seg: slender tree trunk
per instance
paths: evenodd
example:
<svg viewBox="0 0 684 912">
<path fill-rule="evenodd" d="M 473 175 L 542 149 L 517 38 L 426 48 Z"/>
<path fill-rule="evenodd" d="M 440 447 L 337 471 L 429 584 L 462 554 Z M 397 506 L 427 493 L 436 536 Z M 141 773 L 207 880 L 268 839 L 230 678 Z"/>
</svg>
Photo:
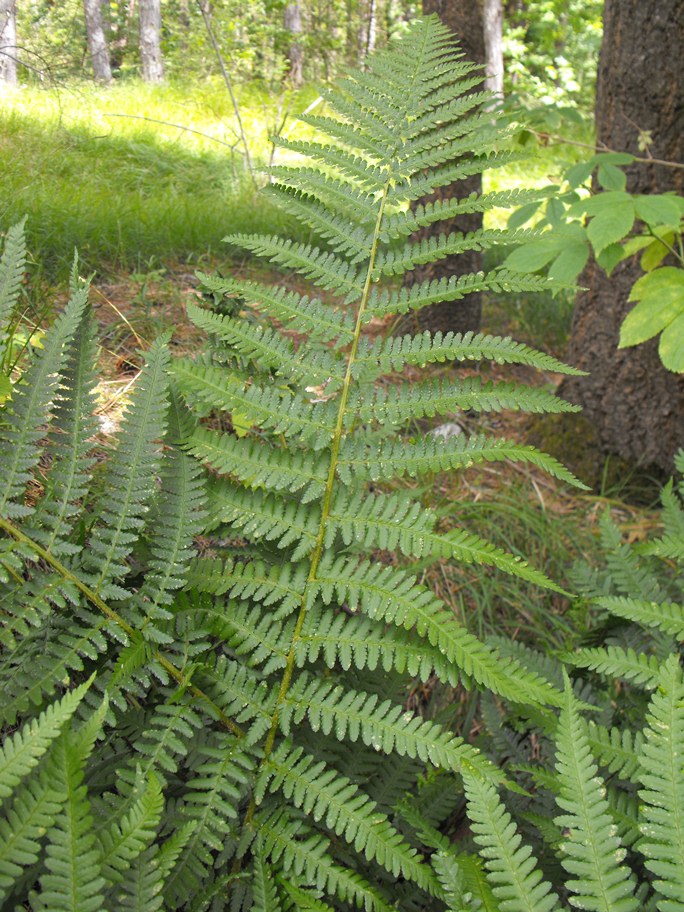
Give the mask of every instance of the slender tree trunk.
<svg viewBox="0 0 684 912">
<path fill-rule="evenodd" d="M 16 0 L 0 0 L 0 92 L 3 86 L 16 86 L 18 81 L 17 74 L 17 52 L 16 11 Z"/>
<path fill-rule="evenodd" d="M 94 77 L 99 81 L 108 84 L 112 82 L 112 75 L 109 52 L 103 26 L 103 20 L 100 0 L 84 0 L 84 8 L 87 42 L 92 62 Z"/>
<path fill-rule="evenodd" d="M 164 74 L 160 40 L 161 40 L 161 11 L 160 0 L 139 0 L 139 27 L 140 53 L 142 69 L 142 77 L 145 82 L 156 83 L 163 81 Z"/>
<path fill-rule="evenodd" d="M 476 63 L 485 64 L 485 43 L 481 0 L 423 0 L 423 14 L 438 13 L 442 22 L 452 30 L 466 58 Z M 471 294 L 463 301 L 437 303 L 405 318 L 398 325 L 397 332 L 426 329 L 432 331 L 455 332 L 478 331 L 481 321 L 482 297 L 478 294 Z M 408 284 L 441 278 L 447 276 L 479 272 L 482 268 L 482 254 L 477 251 L 469 251 L 457 256 L 451 255 L 436 263 L 416 267 L 407 279 Z M 413 238 L 420 239 L 449 231 L 471 232 L 482 228 L 483 221 L 481 212 L 460 216 L 447 223 L 441 223 L 419 231 Z M 468 196 L 482 191 L 481 175 L 476 175 L 439 190 L 434 194 L 419 201 L 422 204 L 440 199 Z"/>
<path fill-rule="evenodd" d="M 631 287 L 641 273 L 636 257 L 619 265 L 610 277 L 591 262 L 578 282 L 587 289 L 576 302 L 568 360 L 575 365 L 591 372 L 589 377 L 568 379 L 561 385 L 561 394 L 583 407 L 585 415 L 597 429 L 602 451 L 617 454 L 629 461 L 670 471 L 674 454 L 684 445 L 684 378 L 669 372 L 660 364 L 656 340 L 630 349 L 617 350 L 620 325 L 633 304 L 627 302 Z M 604 35 L 599 64 L 596 108 L 597 142 L 609 148 L 644 155 L 639 149 L 640 135 L 650 135 L 653 141 L 648 150 L 655 159 L 684 162 L 684 4 L 679 0 L 605 0 Z M 684 170 L 637 163 L 627 169 L 629 192 L 644 194 L 683 190 Z"/>
<path fill-rule="evenodd" d="M 376 45 L 377 35 L 377 4 L 376 0 L 368 0 L 367 17 L 367 23 L 365 41 L 365 57 L 374 51 Z"/>
<path fill-rule="evenodd" d="M 503 98 L 504 63 L 503 58 L 503 9 L 502 0 L 484 0 L 483 9 L 484 42 L 485 46 L 487 80 L 485 84 L 487 89 L 495 94 L 500 98 Z"/>
<path fill-rule="evenodd" d="M 300 2 L 289 2 L 284 8 L 284 28 L 289 34 L 289 45 L 287 53 L 288 61 L 288 77 L 293 87 L 298 88 L 303 84 L 303 50 L 301 42 L 302 24 Z"/>
</svg>

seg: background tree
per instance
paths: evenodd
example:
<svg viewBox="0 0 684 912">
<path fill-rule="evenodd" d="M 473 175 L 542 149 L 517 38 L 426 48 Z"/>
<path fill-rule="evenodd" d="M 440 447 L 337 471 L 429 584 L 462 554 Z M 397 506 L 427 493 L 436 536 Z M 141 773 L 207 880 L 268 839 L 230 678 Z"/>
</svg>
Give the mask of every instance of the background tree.
<svg viewBox="0 0 684 912">
<path fill-rule="evenodd" d="M 16 0 L 0 0 L 0 85 L 17 85 L 17 45 L 16 22 Z"/>
<path fill-rule="evenodd" d="M 580 405 L 597 430 L 601 449 L 632 461 L 670 471 L 674 454 L 684 443 L 684 379 L 661 367 L 656 340 L 630 349 L 617 350 L 620 324 L 633 305 L 628 302 L 629 291 L 641 272 L 636 257 L 619 265 L 610 277 L 591 261 L 579 282 L 586 290 L 576 302 L 569 353 L 569 362 L 592 373 L 587 378 L 573 378 L 562 383 L 561 394 Z M 644 146 L 651 157 L 676 162 L 684 161 L 684 58 L 680 52 L 684 42 L 684 6 L 680 0 L 606 0 L 604 15 L 604 38 L 600 54 L 596 106 L 597 144 L 602 147 L 644 155 Z M 635 162 L 627 168 L 627 190 L 632 193 L 651 194 L 684 189 L 684 169 Z"/>
<path fill-rule="evenodd" d="M 104 32 L 102 12 L 100 0 L 84 0 L 84 9 L 87 43 L 92 62 L 93 70 L 96 79 L 107 84 L 112 81 L 112 74 L 108 47 Z"/>
<path fill-rule="evenodd" d="M 139 0 L 139 40 L 141 64 L 141 73 L 144 81 L 150 83 L 160 83 L 164 77 L 163 63 L 161 49 L 161 11 L 160 0 Z"/>
<path fill-rule="evenodd" d="M 502 0 L 484 0 L 483 7 L 483 18 L 484 38 L 487 73 L 486 88 L 500 97 L 503 97 L 504 83 L 503 29 L 503 9 Z"/>
<path fill-rule="evenodd" d="M 484 65 L 486 61 L 482 0 L 423 0 L 423 11 L 425 15 L 437 13 L 444 24 L 448 26 L 455 35 L 463 53 L 468 59 Z M 449 302 L 440 302 L 420 312 L 420 325 L 424 329 L 460 332 L 479 329 L 481 319 L 482 303 L 481 295 L 471 293 L 465 301 Z M 479 272 L 482 268 L 482 255 L 480 251 L 471 250 L 457 256 L 451 255 L 435 263 L 417 267 L 408 280 L 410 284 L 449 276 L 459 273 Z M 481 212 L 459 216 L 447 223 L 442 222 L 421 230 L 415 235 L 416 239 L 452 231 L 471 232 L 482 228 L 483 218 Z M 438 190 L 433 194 L 419 201 L 423 204 L 439 199 L 448 199 L 454 197 L 466 197 L 472 193 L 482 193 L 482 180 L 479 174 Z M 398 323 L 398 332 L 402 332 L 415 322 L 419 317 L 411 315 Z"/>
<path fill-rule="evenodd" d="M 303 83 L 303 74 L 304 56 L 301 40 L 302 26 L 301 5 L 298 1 L 285 4 L 283 24 L 289 38 L 287 51 L 288 67 L 288 77 L 292 86 L 298 89 Z"/>
</svg>

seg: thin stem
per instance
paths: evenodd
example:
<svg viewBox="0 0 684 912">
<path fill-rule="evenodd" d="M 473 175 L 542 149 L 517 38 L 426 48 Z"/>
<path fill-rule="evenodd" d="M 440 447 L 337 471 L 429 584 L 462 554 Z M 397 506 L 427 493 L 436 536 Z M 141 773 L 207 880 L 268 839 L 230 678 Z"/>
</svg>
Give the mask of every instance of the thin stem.
<svg viewBox="0 0 684 912">
<path fill-rule="evenodd" d="M 253 185 L 257 189 L 257 184 L 251 161 L 248 144 L 233 86 L 211 24 L 208 6 L 206 0 L 197 0 L 200 11 L 211 43 L 217 58 L 222 75 L 231 99 L 245 153 L 245 160 Z"/>
<path fill-rule="evenodd" d="M 105 603 L 100 596 L 47 550 L 28 536 L 7 519 L 0 517 L 0 528 L 19 542 L 27 546 L 39 557 L 51 566 L 64 579 L 73 584 L 82 595 L 86 598 L 106 617 L 114 623 L 130 637 L 134 638 L 138 632 L 117 612 Z M 238 737 L 242 736 L 243 732 L 241 728 L 222 712 L 212 699 L 199 688 L 191 684 L 188 677 L 171 662 L 155 650 L 151 655 L 167 672 L 178 683 L 198 698 L 206 702 L 219 719 L 220 723 Z"/>
<path fill-rule="evenodd" d="M 529 130 L 533 135 L 542 140 L 553 140 L 556 145 L 566 144 L 590 150 L 596 153 L 619 154 L 628 154 L 632 156 L 633 160 L 637 162 L 658 165 L 678 169 L 684 169 L 684 163 L 675 162 L 649 157 L 641 157 L 632 155 L 632 153 L 625 153 L 610 148 L 604 145 L 595 145 L 569 139 L 559 135 L 541 131 Z"/>
<path fill-rule="evenodd" d="M 115 118 L 138 119 L 179 129 L 200 136 L 209 140 L 227 147 L 232 150 L 234 145 L 204 132 L 180 124 L 141 115 L 134 115 L 128 114 L 115 113 L 111 114 L 104 114 L 105 118 Z"/>
</svg>

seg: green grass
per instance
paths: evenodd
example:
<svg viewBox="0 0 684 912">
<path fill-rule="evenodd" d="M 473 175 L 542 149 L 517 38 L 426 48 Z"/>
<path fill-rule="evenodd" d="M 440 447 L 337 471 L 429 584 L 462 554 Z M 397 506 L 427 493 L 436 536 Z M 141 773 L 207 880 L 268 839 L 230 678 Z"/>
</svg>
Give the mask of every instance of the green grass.
<svg viewBox="0 0 684 912">
<path fill-rule="evenodd" d="M 226 250 L 221 238 L 234 231 L 272 231 L 282 227 L 283 217 L 263 198 L 255 205 L 253 185 L 245 170 L 236 139 L 232 109 L 225 87 L 215 84 L 151 87 L 132 81 L 105 89 L 85 84 L 58 90 L 25 88 L 9 95 L 0 112 L 0 232 L 27 214 L 31 256 L 49 276 L 64 276 L 77 247 L 86 270 L 137 270 L 146 264 L 176 259 L 197 262 Z M 275 124 L 278 103 L 253 88 L 241 92 L 240 103 L 254 161 L 262 166 L 271 150 L 267 135 Z M 192 133 L 139 118 L 180 124 L 198 132 Z M 299 109 L 310 100 L 304 92 L 293 105 Z"/>
</svg>

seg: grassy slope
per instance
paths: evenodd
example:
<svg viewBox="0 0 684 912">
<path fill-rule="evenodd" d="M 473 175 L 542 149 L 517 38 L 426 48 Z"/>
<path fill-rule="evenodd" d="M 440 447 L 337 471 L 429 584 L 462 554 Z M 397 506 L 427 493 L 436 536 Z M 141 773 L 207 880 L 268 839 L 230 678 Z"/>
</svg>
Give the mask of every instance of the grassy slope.
<svg viewBox="0 0 684 912">
<path fill-rule="evenodd" d="M 219 252 L 221 240 L 230 231 L 271 231 L 283 220 L 264 199 L 255 207 L 251 180 L 246 176 L 233 125 L 234 119 L 225 87 L 214 85 L 150 87 L 132 81 L 105 89 L 86 84 L 51 90 L 24 88 L 9 96 L 0 111 L 0 230 L 4 230 L 27 212 L 31 254 L 51 276 L 65 272 L 77 246 L 87 269 L 140 269 L 172 257 L 193 260 Z M 251 138 L 251 154 L 259 165 L 271 151 L 267 139 L 278 104 L 252 89 L 242 94 L 243 118 Z M 209 137 L 143 120 L 140 116 L 180 124 Z"/>
</svg>

